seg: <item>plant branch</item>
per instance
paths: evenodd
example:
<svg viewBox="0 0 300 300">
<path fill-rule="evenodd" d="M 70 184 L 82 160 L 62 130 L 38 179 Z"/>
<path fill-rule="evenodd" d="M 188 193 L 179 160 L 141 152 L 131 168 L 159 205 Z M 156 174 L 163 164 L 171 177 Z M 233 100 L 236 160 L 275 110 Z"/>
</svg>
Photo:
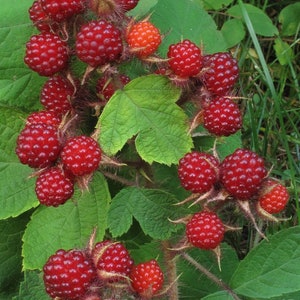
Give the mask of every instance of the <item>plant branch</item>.
<svg viewBox="0 0 300 300">
<path fill-rule="evenodd" d="M 109 178 L 115 181 L 119 182 L 124 185 L 127 186 L 136 186 L 137 184 L 135 182 L 131 181 L 128 180 L 115 174 L 113 174 L 109 172 L 102 170 L 101 171 L 101 172 L 104 176 Z"/>
<path fill-rule="evenodd" d="M 190 263 L 198 270 L 204 274 L 211 280 L 216 284 L 222 289 L 224 290 L 233 297 L 233 299 L 237 300 L 241 300 L 233 290 L 226 284 L 207 269 L 199 263 L 186 253 L 185 252 L 181 252 L 180 254 L 184 259 Z"/>
</svg>

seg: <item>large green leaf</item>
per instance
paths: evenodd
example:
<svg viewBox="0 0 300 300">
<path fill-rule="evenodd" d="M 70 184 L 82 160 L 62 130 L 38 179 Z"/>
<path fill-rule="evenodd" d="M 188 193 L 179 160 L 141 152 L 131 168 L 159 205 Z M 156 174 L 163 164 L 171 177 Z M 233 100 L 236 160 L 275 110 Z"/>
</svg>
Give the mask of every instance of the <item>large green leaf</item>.
<svg viewBox="0 0 300 300">
<path fill-rule="evenodd" d="M 21 107 L 33 110 L 40 106 L 38 101 L 40 92 L 40 88 L 45 79 L 41 77 L 31 70 L 24 64 L 23 60 L 25 53 L 25 44 L 29 38 L 35 31 L 29 18 L 28 13 L 28 8 L 32 5 L 33 1 L 31 0 L 24 0 L 20 1 L 16 0 L 1 0 L 1 7 L 0 30 L 0 55 L 1 59 L 0 68 L 0 103 L 5 104 L 10 106 Z"/>
<path fill-rule="evenodd" d="M 67 249 L 85 246 L 90 236 L 95 228 L 97 229 L 97 240 L 102 240 L 107 226 L 107 213 L 110 201 L 110 196 L 106 181 L 101 174 L 95 174 L 93 180 L 89 186 L 89 190 L 82 193 L 78 192 L 73 198 L 73 201 L 70 200 L 65 204 L 58 207 L 46 207 L 42 206 L 37 209 L 33 215 L 28 225 L 23 238 L 23 254 L 24 258 L 23 265 L 24 269 L 41 269 L 47 258 L 60 248 Z"/>
<path fill-rule="evenodd" d="M 220 288 L 207 277 L 194 267 L 188 262 L 184 260 L 180 257 L 178 264 L 178 274 L 182 273 L 180 280 L 181 283 L 180 288 L 180 293 L 184 295 L 186 299 L 202 299 L 202 297 L 220 290 Z M 221 265 L 221 271 L 219 268 L 216 257 L 213 252 L 205 250 L 198 249 L 194 249 L 188 252 L 191 257 L 207 269 L 226 284 L 229 282 L 232 275 L 236 269 L 239 263 L 239 261 L 235 251 L 228 245 L 222 242 L 221 247 L 222 254 Z"/>
<path fill-rule="evenodd" d="M 184 39 L 189 39 L 195 43 L 204 47 L 205 53 L 213 53 L 226 50 L 226 43 L 221 32 L 217 30 L 217 26 L 212 18 L 197 0 L 182 0 L 178 1 L 170 0 L 164 0 L 162 1 L 158 1 L 153 13 L 151 19 L 165 35 L 161 46 L 159 49 L 160 54 L 165 57 L 170 44 L 177 43 Z"/>
<path fill-rule="evenodd" d="M 46 293 L 42 275 L 40 272 L 36 271 L 25 271 L 24 274 L 24 281 L 21 282 L 19 291 L 19 295 L 13 298 L 13 300 L 49 300 L 50 298 Z"/>
<path fill-rule="evenodd" d="M 300 266 L 300 226 L 282 230 L 269 238 L 269 241 L 263 241 L 247 255 L 245 259 L 241 262 L 233 276 L 230 285 L 237 293 L 251 298 L 268 299 L 275 297 L 281 297 L 284 299 L 285 294 L 300 292 Z"/>
<path fill-rule="evenodd" d="M 150 163 L 154 161 L 169 165 L 173 163 L 177 163 L 182 156 L 192 148 L 192 140 L 188 133 L 188 128 L 187 117 L 183 110 L 175 103 L 178 99 L 180 95 L 180 91 L 165 77 L 154 75 L 150 75 L 135 79 L 125 86 L 123 90 L 117 91 L 107 104 L 102 113 L 97 126 L 101 132 L 99 141 L 102 148 L 106 153 L 114 155 L 121 149 L 129 139 L 136 135 L 136 148 L 140 156 L 146 161 Z"/>
<path fill-rule="evenodd" d="M 171 234 L 177 231 L 178 227 L 171 223 L 168 219 L 177 219 L 180 215 L 180 209 L 174 206 L 177 201 L 172 195 L 160 190 L 153 190 L 131 187 L 122 190 L 114 197 L 108 215 L 108 221 L 109 229 L 113 237 L 117 237 L 127 232 L 132 224 L 134 218 L 139 222 L 143 232 L 153 238 L 162 240 L 167 239 L 171 236 Z"/>
<path fill-rule="evenodd" d="M 0 170 L 1 174 L 0 179 L 1 193 L 0 204 L 1 208 L 0 213 L 0 219 L 3 219 L 17 216 L 27 210 L 38 205 L 38 202 L 34 190 L 34 178 L 29 179 L 29 175 L 34 171 L 28 167 L 20 163 L 16 155 L 14 150 L 16 146 L 16 140 L 24 124 L 23 118 L 25 120 L 26 115 L 18 110 L 12 108 L 0 106 L 0 130 L 1 134 L 0 145 Z"/>
<path fill-rule="evenodd" d="M 256 34 L 264 36 L 273 36 L 278 34 L 278 32 L 277 28 L 272 22 L 272 21 L 264 11 L 259 8 L 254 6 L 250 4 L 244 4 L 249 16 Z M 242 11 L 239 5 L 236 5 L 228 9 L 227 13 L 237 18 L 242 19 L 243 19 L 243 16 Z"/>
<path fill-rule="evenodd" d="M 22 272 L 21 274 L 22 266 L 21 247 L 22 243 L 21 239 L 27 223 L 29 219 L 29 213 L 21 215 L 17 218 L 9 218 L 9 219 L 0 221 L 0 300 L 1 298 L 1 293 L 4 292 L 6 293 L 11 292 L 18 288 L 18 281 L 22 279 Z"/>
</svg>

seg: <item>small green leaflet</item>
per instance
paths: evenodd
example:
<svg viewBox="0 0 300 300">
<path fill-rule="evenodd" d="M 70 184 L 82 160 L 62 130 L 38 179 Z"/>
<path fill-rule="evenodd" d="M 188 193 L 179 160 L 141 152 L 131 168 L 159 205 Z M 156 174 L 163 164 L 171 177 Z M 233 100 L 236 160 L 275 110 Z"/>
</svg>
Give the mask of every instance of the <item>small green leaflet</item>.
<svg viewBox="0 0 300 300">
<path fill-rule="evenodd" d="M 113 237 L 117 237 L 120 236 L 128 231 L 132 223 L 134 217 L 139 223 L 144 233 L 155 239 L 163 240 L 169 238 L 173 232 L 177 231 L 179 227 L 171 223 L 168 219 L 176 219 L 183 215 L 186 211 L 184 212 L 178 207 L 173 206 L 177 203 L 177 199 L 172 195 L 160 190 L 143 189 L 141 188 L 131 187 L 122 190 L 114 197 L 108 214 L 108 227 Z"/>
</svg>

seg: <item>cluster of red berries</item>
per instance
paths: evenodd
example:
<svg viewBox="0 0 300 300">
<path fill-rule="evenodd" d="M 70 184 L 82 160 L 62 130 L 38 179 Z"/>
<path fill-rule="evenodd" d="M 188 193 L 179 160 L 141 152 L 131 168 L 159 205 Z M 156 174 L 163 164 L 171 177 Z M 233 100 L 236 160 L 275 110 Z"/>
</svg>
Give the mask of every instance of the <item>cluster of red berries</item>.
<svg viewBox="0 0 300 300">
<path fill-rule="evenodd" d="M 289 194 L 285 186 L 284 186 L 276 180 L 268 177 L 267 169 L 262 158 L 254 152 L 246 149 L 237 149 L 235 152 L 229 155 L 221 162 L 214 156 L 210 154 L 195 151 L 188 153 L 179 161 L 178 174 L 181 184 L 185 189 L 192 192 L 195 196 L 187 198 L 187 200 L 196 199 L 195 203 L 202 201 L 210 204 L 216 202 L 226 203 L 230 201 L 236 204 L 241 204 L 242 208 L 245 208 L 244 204 L 247 203 L 253 207 L 260 217 L 272 220 L 277 220 L 270 214 L 279 213 L 284 209 L 289 199 Z M 188 240 L 193 246 L 204 249 L 215 249 L 222 241 L 224 236 L 225 228 L 221 220 L 214 211 L 210 211 L 210 209 L 206 209 L 195 214 L 187 221 L 186 228 L 186 235 Z M 251 211 L 243 211 L 251 215 Z"/>
<path fill-rule="evenodd" d="M 114 296 L 124 297 L 135 294 L 145 299 L 149 299 L 160 292 L 163 286 L 164 280 L 163 273 L 157 261 L 153 259 L 139 264 L 135 264 L 128 251 L 122 243 L 109 240 L 96 243 L 92 249 L 86 250 L 71 249 L 67 251 L 60 249 L 56 251 L 56 253 L 49 257 L 43 268 L 44 276 L 43 276 L 46 292 L 54 299 L 58 299 L 71 300 L 75 299 L 94 300 L 100 300 L 109 297 L 109 293 L 113 290 Z"/>
<path fill-rule="evenodd" d="M 159 58 L 156 53 L 162 41 L 162 34 L 148 19 L 137 21 L 127 16 L 126 12 L 138 5 L 138 0 L 35 0 L 29 10 L 29 16 L 39 33 L 32 36 L 27 43 L 24 61 L 28 67 L 42 76 L 48 77 L 41 90 L 40 101 L 43 109 L 28 116 L 24 128 L 18 137 L 16 151 L 21 162 L 35 169 L 37 177 L 35 190 L 39 201 L 44 205 L 57 206 L 65 203 L 74 194 L 74 184 L 85 185 L 99 166 L 103 154 L 97 141 L 97 132 L 83 132 L 86 111 L 93 107 L 93 112 L 88 111 L 88 117 L 101 114 L 99 107 L 104 106 L 118 88 L 123 88 L 131 79 L 119 71 L 119 65 L 133 58 L 141 59 L 154 73 L 167 76 L 183 89 L 185 100 L 197 100 L 197 105 L 200 109 L 195 118 L 192 130 L 201 124 L 212 136 L 228 136 L 237 132 L 242 126 L 242 116 L 238 105 L 234 100 L 233 88 L 239 78 L 238 62 L 227 52 L 204 54 L 203 49 L 187 39 L 169 46 L 166 59 Z M 250 203 L 261 216 L 268 217 L 283 210 L 289 197 L 285 187 L 273 179 L 269 178 L 262 158 L 250 150 L 238 149 L 232 154 L 227 156 L 221 163 L 215 155 L 194 151 L 185 155 L 179 162 L 178 173 L 182 186 L 193 194 L 187 200 L 205 201 L 204 209 L 188 218 L 186 222 L 186 237 L 189 244 L 202 249 L 216 249 L 222 241 L 226 228 L 213 208 L 209 207 L 210 203 L 234 201 L 244 207 L 241 203 Z M 158 295 L 163 285 L 163 274 L 155 259 L 135 266 L 126 248 L 119 242 L 104 241 L 87 250 L 59 250 L 49 258 L 44 267 L 44 280 L 47 292 L 52 298 L 98 300 L 104 297 L 109 298 L 111 289 L 116 297 L 116 291 L 122 296 L 136 294 L 146 300 Z M 77 65 L 86 64 L 86 69 L 81 76 L 75 77 Z M 94 84 L 94 95 L 96 99 L 91 100 L 91 84 Z M 159 69 L 153 71 L 153 61 Z"/>
</svg>

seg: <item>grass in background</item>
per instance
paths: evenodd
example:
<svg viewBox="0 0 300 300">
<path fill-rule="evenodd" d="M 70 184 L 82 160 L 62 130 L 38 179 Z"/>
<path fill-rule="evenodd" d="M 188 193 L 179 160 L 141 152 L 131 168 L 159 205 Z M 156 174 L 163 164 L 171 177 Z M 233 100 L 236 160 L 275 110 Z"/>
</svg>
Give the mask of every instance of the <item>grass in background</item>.
<svg viewBox="0 0 300 300">
<path fill-rule="evenodd" d="M 240 95 L 250 99 L 244 101 L 245 118 L 243 132 L 243 140 L 245 143 L 245 147 L 252 149 L 264 157 L 268 165 L 273 167 L 271 174 L 272 176 L 284 181 L 290 192 L 291 198 L 288 208 L 286 212 L 286 217 L 291 216 L 291 221 L 277 225 L 286 227 L 299 224 L 300 216 L 299 198 L 300 186 L 300 102 L 299 79 L 299 66 L 296 61 L 300 61 L 299 47 L 300 39 L 295 36 L 293 40 L 289 39 L 289 44 L 295 54 L 294 59 L 285 65 L 281 65 L 278 60 L 274 48 L 274 39 L 260 39 L 255 33 L 243 2 L 240 0 L 238 2 L 242 10 L 244 18 L 248 31 L 247 37 L 240 46 L 241 87 Z M 259 7 L 265 7 L 266 10 L 270 9 L 278 12 L 285 6 L 283 2 L 279 2 L 276 6 L 273 1 L 264 1 L 264 5 Z M 276 13 L 272 18 L 273 23 L 277 24 L 277 17 Z M 273 228 L 276 230 L 276 224 Z"/>
</svg>

